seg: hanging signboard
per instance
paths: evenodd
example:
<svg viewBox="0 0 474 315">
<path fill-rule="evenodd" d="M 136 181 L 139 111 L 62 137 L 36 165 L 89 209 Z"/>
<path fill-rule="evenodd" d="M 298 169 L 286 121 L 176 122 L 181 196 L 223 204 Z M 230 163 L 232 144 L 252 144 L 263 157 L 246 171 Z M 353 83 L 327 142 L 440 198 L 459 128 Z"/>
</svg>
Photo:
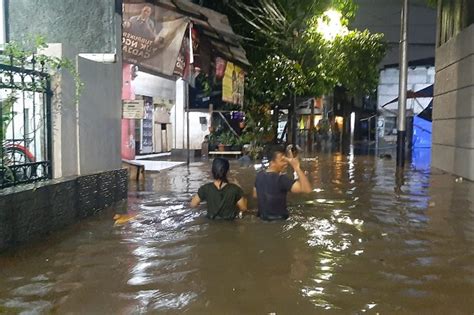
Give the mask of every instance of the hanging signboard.
<svg viewBox="0 0 474 315">
<path fill-rule="evenodd" d="M 188 23 L 187 19 L 182 15 L 173 11 L 142 1 L 137 1 L 125 0 L 123 6 L 123 30 L 122 37 L 123 59 L 124 61 L 152 71 L 171 76 L 174 72 L 179 52 L 182 45 L 183 39 Z"/>
<path fill-rule="evenodd" d="M 143 119 L 144 117 L 144 101 L 142 100 L 123 100 L 123 109 L 122 118 L 127 119 Z"/>
<path fill-rule="evenodd" d="M 244 92 L 245 73 L 243 69 L 236 65 L 231 62 L 227 62 L 224 76 L 222 84 L 222 100 L 226 102 L 243 106 Z"/>
</svg>

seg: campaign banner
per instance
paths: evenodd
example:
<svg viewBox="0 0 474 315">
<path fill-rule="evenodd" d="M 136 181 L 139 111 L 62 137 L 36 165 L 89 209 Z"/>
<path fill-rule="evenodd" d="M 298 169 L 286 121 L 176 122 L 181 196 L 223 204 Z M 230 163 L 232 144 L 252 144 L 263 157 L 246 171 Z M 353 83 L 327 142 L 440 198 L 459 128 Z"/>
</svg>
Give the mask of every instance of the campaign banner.
<svg viewBox="0 0 474 315">
<path fill-rule="evenodd" d="M 125 2 L 123 5 L 123 29 L 122 38 L 123 60 L 128 63 L 134 64 L 144 69 L 171 76 L 174 72 L 181 47 L 183 42 L 183 38 L 187 28 L 188 20 L 182 15 L 158 6 L 153 5 L 144 1 L 140 3 L 135 2 L 129 3 Z"/>
<path fill-rule="evenodd" d="M 231 62 L 227 62 L 226 65 L 225 72 L 222 84 L 222 100 L 226 102 L 243 106 L 244 95 L 245 73 L 242 68 L 236 65 Z"/>
</svg>

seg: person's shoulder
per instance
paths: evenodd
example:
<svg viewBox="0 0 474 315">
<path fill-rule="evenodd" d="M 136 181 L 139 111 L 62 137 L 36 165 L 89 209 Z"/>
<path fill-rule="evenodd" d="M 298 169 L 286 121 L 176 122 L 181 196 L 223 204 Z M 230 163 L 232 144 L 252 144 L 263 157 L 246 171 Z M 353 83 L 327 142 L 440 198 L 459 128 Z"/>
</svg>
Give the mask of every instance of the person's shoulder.
<svg viewBox="0 0 474 315">
<path fill-rule="evenodd" d="M 291 178 L 287 175 L 289 174 L 283 173 L 279 173 L 278 176 L 280 178 L 286 179 L 290 179 Z"/>
<path fill-rule="evenodd" d="M 227 189 L 227 191 L 233 194 L 243 195 L 243 191 L 241 187 L 233 183 L 229 183 Z"/>
<path fill-rule="evenodd" d="M 213 183 L 212 182 L 204 184 L 198 189 L 203 190 L 210 190 L 208 189 L 213 188 L 210 186 L 213 186 Z"/>
<path fill-rule="evenodd" d="M 233 183 L 229 183 L 227 184 L 230 189 L 237 190 L 241 190 L 241 187 L 238 185 Z"/>
</svg>

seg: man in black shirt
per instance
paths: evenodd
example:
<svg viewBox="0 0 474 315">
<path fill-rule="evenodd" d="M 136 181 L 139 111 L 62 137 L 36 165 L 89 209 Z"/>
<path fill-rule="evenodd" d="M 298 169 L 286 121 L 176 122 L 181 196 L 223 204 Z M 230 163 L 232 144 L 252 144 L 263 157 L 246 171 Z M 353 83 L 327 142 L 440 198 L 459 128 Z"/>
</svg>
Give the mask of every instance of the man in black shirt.
<svg viewBox="0 0 474 315">
<path fill-rule="evenodd" d="M 312 191 L 312 187 L 303 171 L 301 170 L 299 160 L 293 157 L 290 151 L 287 158 L 284 148 L 274 148 L 271 153 L 271 159 L 269 168 L 258 173 L 256 179 L 254 190 L 254 195 L 258 200 L 258 215 L 264 220 L 276 220 L 287 219 L 289 215 L 287 208 L 287 192 L 298 193 L 308 193 Z M 289 163 L 295 172 L 298 179 L 292 181 L 286 174 L 282 174 L 286 169 Z"/>
</svg>

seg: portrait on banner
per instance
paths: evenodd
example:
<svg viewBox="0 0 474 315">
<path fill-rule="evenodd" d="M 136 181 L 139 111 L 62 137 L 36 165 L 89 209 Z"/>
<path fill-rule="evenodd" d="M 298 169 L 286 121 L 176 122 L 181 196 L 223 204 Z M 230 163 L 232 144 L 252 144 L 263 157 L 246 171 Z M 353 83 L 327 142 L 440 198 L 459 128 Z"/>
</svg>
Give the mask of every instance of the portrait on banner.
<svg viewBox="0 0 474 315">
<path fill-rule="evenodd" d="M 146 2 L 138 3 L 124 3 L 123 8 L 123 32 L 122 39 L 123 57 L 124 61 L 158 73 L 169 75 L 173 75 L 179 53 L 188 24 L 188 20 L 181 15 L 177 13 L 155 5 Z"/>
</svg>

